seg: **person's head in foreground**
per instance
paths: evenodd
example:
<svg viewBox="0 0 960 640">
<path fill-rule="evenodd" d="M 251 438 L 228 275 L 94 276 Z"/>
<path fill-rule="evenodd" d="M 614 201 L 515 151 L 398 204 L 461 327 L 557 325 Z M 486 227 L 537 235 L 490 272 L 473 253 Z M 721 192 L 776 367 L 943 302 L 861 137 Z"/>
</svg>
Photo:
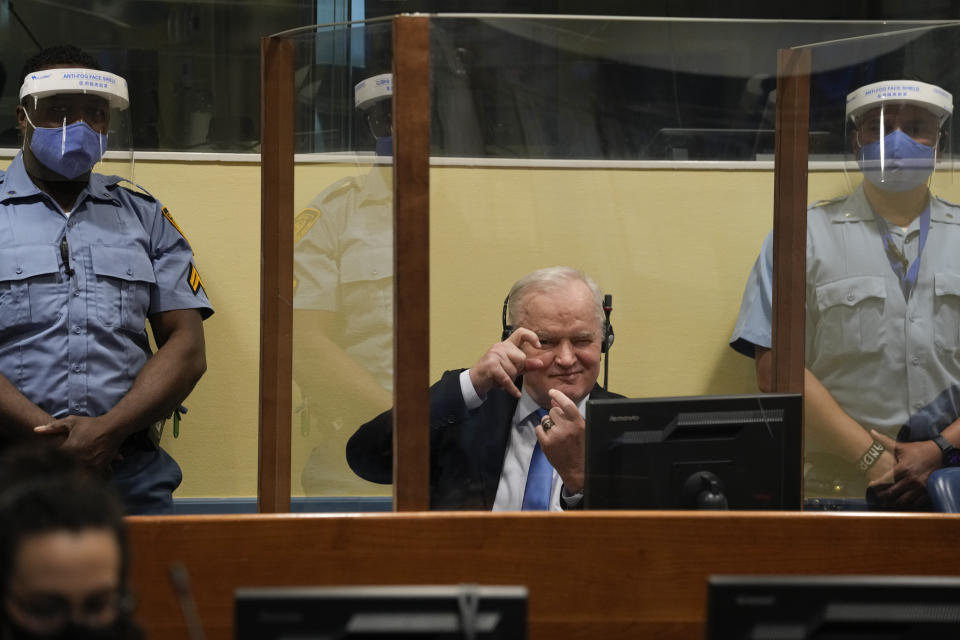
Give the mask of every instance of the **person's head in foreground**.
<svg viewBox="0 0 960 640">
<path fill-rule="evenodd" d="M 126 549 L 122 507 L 115 492 L 101 476 L 65 451 L 33 445 L 11 449 L 0 457 L 0 587 L 2 594 L 0 613 L 0 640 L 29 638 L 142 638 L 132 619 L 130 598 L 126 586 Z"/>
</svg>

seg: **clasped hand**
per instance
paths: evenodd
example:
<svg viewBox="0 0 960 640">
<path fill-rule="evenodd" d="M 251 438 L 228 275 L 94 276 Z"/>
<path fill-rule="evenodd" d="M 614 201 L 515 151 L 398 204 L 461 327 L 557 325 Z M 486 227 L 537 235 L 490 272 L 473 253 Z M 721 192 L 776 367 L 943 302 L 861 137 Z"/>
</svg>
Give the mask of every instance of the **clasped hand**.
<svg viewBox="0 0 960 640">
<path fill-rule="evenodd" d="M 895 456 L 896 463 L 892 469 L 879 478 L 869 483 L 875 490 L 875 495 L 887 506 L 903 508 L 923 506 L 929 502 L 926 486 L 930 474 L 941 466 L 941 456 L 939 447 L 932 441 L 900 442 L 872 429 L 870 434 Z"/>
<path fill-rule="evenodd" d="M 96 467 L 105 469 L 117 456 L 121 442 L 115 434 L 114 430 L 108 428 L 103 417 L 71 416 L 58 419 L 48 424 L 35 427 L 34 432 L 49 438 L 60 438 L 62 447 L 73 451 L 80 457 Z"/>
</svg>

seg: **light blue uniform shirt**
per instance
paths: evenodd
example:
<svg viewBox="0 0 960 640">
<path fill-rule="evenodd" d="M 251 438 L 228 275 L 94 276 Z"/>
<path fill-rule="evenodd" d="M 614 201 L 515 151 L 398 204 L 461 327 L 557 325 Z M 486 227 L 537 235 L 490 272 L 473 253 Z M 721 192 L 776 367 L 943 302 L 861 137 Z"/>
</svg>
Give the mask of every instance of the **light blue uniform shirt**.
<svg viewBox="0 0 960 640">
<path fill-rule="evenodd" d="M 960 384 L 960 207 L 931 197 L 931 226 L 921 259 L 918 283 L 906 301 L 883 247 L 882 235 L 861 187 L 849 197 L 813 206 L 808 210 L 805 357 L 807 368 L 823 383 L 847 414 L 867 429 L 874 428 L 892 437 L 917 412 L 929 413 L 934 401 Z M 773 239 L 768 236 L 748 281 L 730 346 L 751 356 L 754 346 L 771 347 Z M 914 220 L 905 232 L 890 224 L 892 241 L 911 263 L 916 258 L 919 241 L 919 220 Z M 955 409 L 952 416 L 939 416 L 939 429 L 957 417 Z M 915 429 L 912 439 L 927 439 L 933 434 Z"/>
<path fill-rule="evenodd" d="M 213 312 L 196 270 L 190 245 L 159 203 L 150 196 L 123 188 L 120 177 L 92 174 L 69 216 L 30 180 L 19 154 L 0 178 L 0 371 L 29 399 L 56 418 L 68 415 L 98 416 L 107 412 L 124 396 L 151 354 L 145 326 L 148 315 L 171 310 L 197 308 L 205 319 Z M 69 270 L 62 257 L 64 235 L 67 239 Z"/>
</svg>

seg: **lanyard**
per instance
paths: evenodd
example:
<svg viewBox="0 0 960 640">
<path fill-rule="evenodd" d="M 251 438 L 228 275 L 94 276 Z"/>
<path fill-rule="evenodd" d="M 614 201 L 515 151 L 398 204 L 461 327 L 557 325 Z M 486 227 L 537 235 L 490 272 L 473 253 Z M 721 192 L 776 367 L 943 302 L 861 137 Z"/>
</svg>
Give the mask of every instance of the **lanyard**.
<svg viewBox="0 0 960 640">
<path fill-rule="evenodd" d="M 888 222 L 880 216 L 875 216 L 882 235 L 883 246 L 891 266 L 900 283 L 905 300 L 909 300 L 910 295 L 917 281 L 922 254 L 928 235 L 931 218 L 929 203 L 920 216 L 920 234 L 917 258 L 908 267 L 908 261 L 892 240 Z"/>
</svg>

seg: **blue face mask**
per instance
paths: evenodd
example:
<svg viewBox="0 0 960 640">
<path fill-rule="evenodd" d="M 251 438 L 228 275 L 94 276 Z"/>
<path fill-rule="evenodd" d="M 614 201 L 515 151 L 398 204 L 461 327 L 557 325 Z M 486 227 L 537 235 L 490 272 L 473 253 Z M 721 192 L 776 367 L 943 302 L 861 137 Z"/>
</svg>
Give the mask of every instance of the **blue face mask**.
<svg viewBox="0 0 960 640">
<path fill-rule="evenodd" d="M 881 155 L 880 140 L 862 146 L 858 163 L 865 177 L 878 188 L 893 192 L 904 192 L 926 183 L 934 168 L 935 158 L 935 148 L 916 141 L 898 128 L 883 139 L 884 155 L 881 163 Z"/>
<path fill-rule="evenodd" d="M 89 172 L 100 159 L 107 147 L 107 135 L 98 133 L 82 120 L 57 128 L 36 127 L 27 117 L 34 130 L 29 142 L 32 153 L 43 165 L 70 180 Z"/>
<path fill-rule="evenodd" d="M 393 147 L 392 146 L 392 135 L 387 137 L 380 137 L 376 138 L 376 143 L 375 152 L 377 156 L 392 156 Z"/>
</svg>

